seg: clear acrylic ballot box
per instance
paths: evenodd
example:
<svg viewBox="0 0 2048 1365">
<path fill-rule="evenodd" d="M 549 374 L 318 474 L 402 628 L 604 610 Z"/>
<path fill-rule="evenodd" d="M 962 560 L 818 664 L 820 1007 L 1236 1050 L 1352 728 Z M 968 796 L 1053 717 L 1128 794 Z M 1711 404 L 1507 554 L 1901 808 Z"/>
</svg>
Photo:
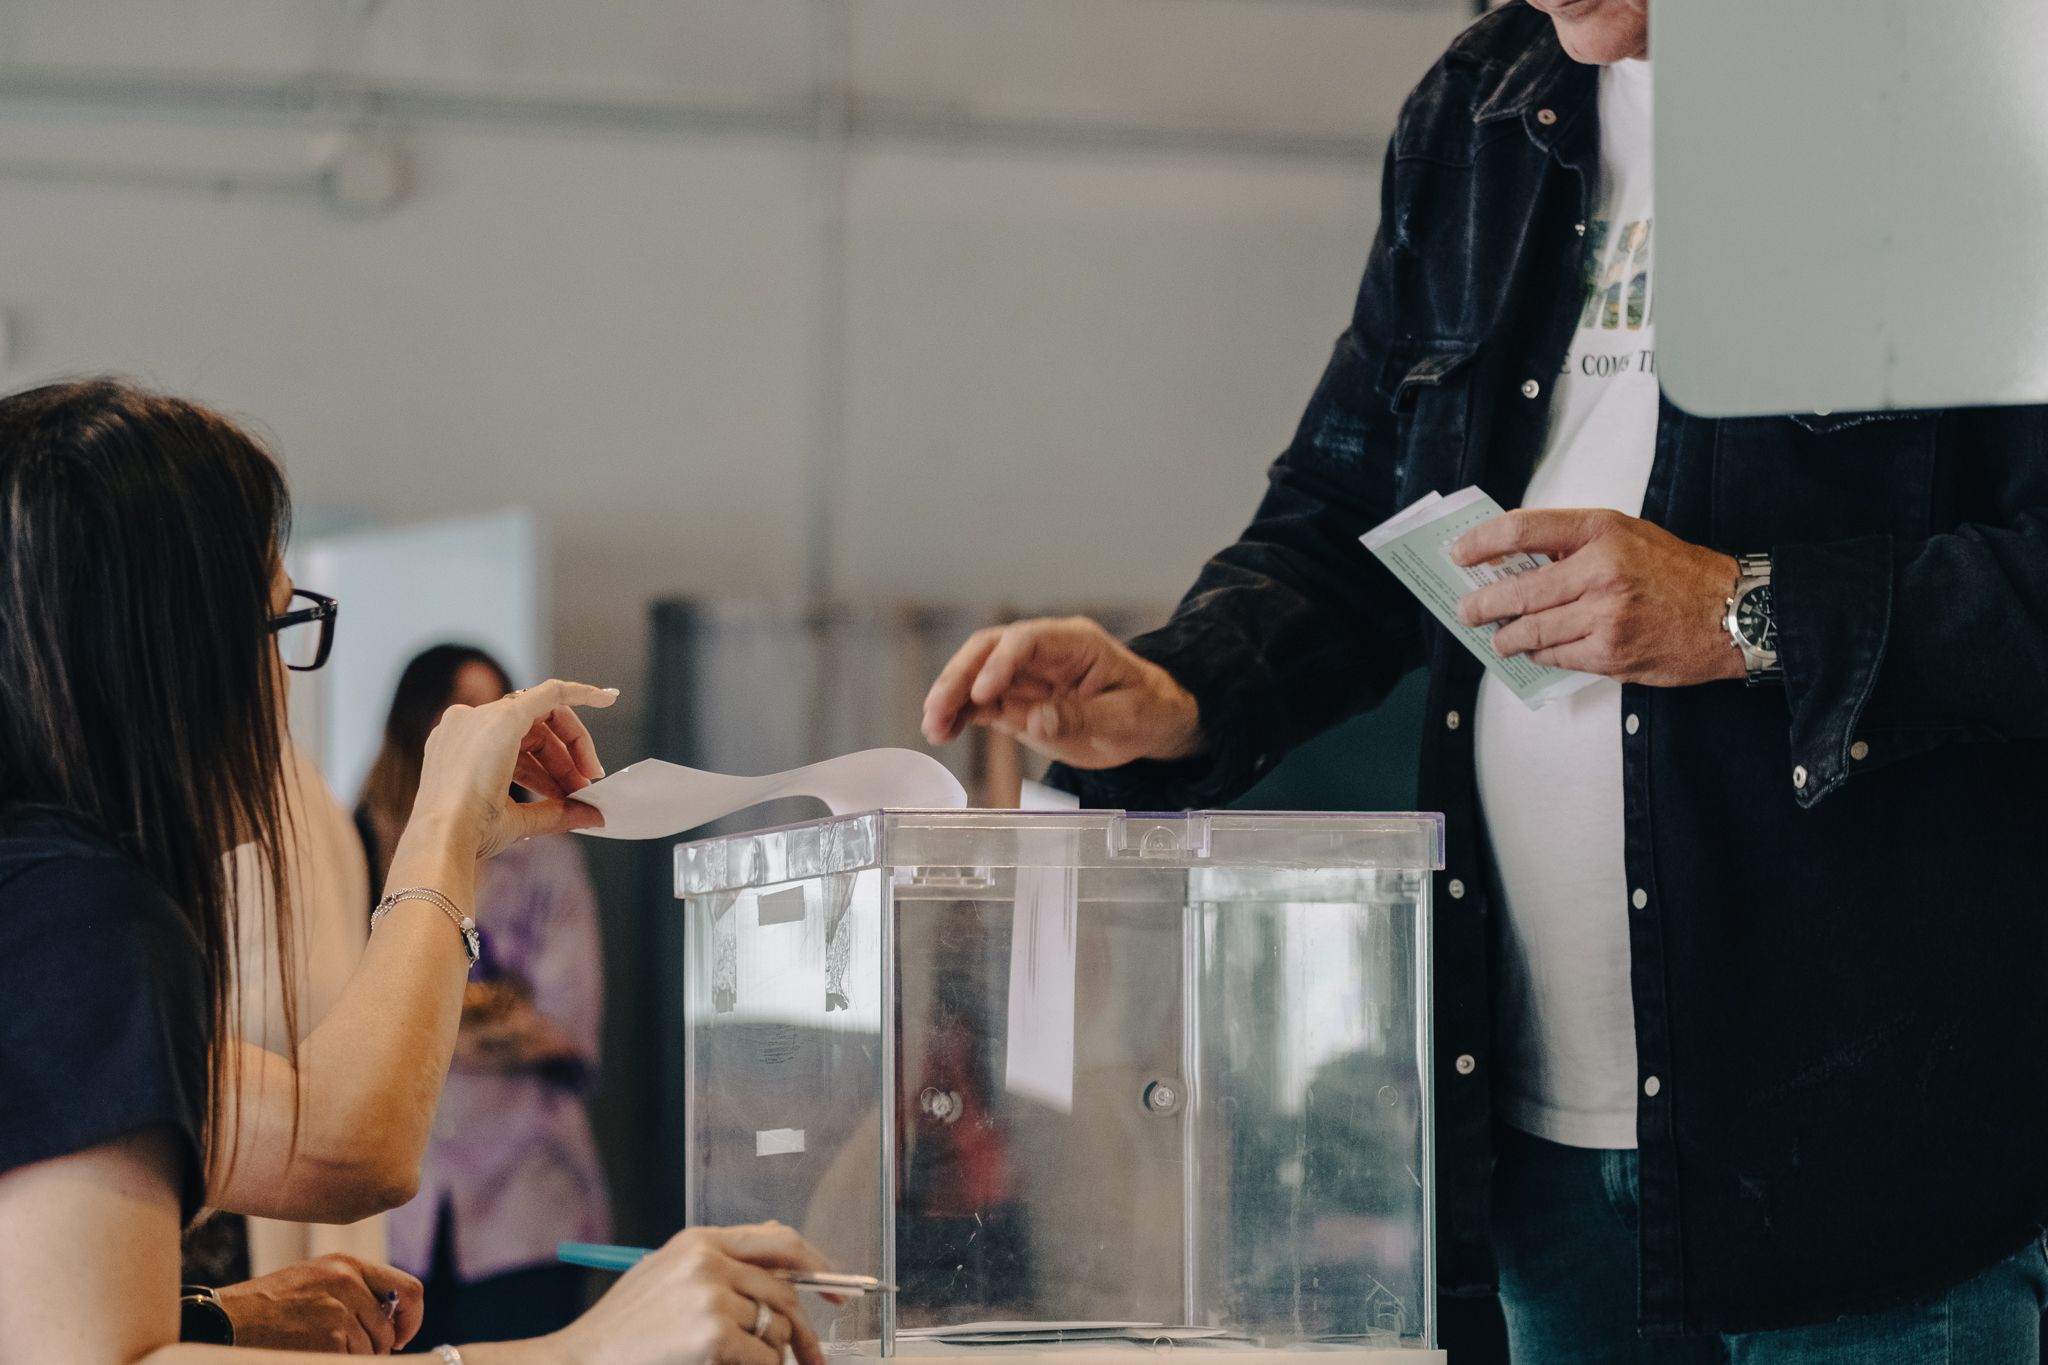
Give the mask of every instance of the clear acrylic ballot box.
<svg viewBox="0 0 2048 1365">
<path fill-rule="evenodd" d="M 844 1270 L 877 1275 L 899 1292 L 807 1307 L 832 1351 L 909 1355 L 1337 1352 L 1412 1365 L 1434 1359 L 1429 971 L 1430 871 L 1441 866 L 1441 820 L 1423 815 L 885 810 L 686 844 L 676 849 L 676 895 L 685 902 L 687 1201 L 693 1225 L 780 1220 L 802 1230 Z"/>
</svg>

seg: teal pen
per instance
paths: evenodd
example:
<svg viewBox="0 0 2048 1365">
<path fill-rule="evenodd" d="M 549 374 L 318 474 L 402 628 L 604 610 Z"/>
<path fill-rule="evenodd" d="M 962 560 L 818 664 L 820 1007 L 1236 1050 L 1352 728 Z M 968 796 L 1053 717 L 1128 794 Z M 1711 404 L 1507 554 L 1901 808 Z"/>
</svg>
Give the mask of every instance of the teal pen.
<svg viewBox="0 0 2048 1365">
<path fill-rule="evenodd" d="M 565 1241 L 558 1244 L 557 1254 L 560 1261 L 569 1264 L 603 1270 L 622 1272 L 631 1268 L 649 1253 L 649 1249 L 624 1246 Z"/>
<path fill-rule="evenodd" d="M 871 1276 L 825 1272 L 777 1270 L 770 1273 L 797 1287 L 830 1294 L 853 1295 L 895 1293 L 896 1287 Z M 560 1262 L 603 1270 L 622 1272 L 631 1268 L 651 1252 L 648 1248 L 563 1241 L 558 1244 L 557 1255 Z"/>
</svg>

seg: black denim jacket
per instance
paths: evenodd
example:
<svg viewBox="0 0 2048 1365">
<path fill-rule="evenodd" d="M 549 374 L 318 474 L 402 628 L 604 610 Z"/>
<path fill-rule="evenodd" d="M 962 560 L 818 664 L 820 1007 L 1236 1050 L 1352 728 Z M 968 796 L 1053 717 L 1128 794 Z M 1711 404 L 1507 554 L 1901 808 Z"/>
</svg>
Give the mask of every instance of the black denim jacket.
<svg viewBox="0 0 2048 1365">
<path fill-rule="evenodd" d="M 1752 1331 L 1875 1308 L 1957 1283 L 2025 1244 L 2048 1214 L 2048 906 L 2041 872 L 2048 804 L 2048 411 L 2040 407 L 1706 421 L 1664 405 L 1643 516 L 1686 539 L 1731 553 L 1772 553 L 1785 685 L 1624 689 L 1625 844 L 1640 1077 L 1642 1311 L 1646 1327 Z M 1475 791 L 1471 717 L 1480 669 L 1357 542 L 1361 533 L 1424 493 L 1478 483 L 1513 507 L 1542 448 L 1549 396 L 1584 300 L 1584 229 L 1597 170 L 1596 73 L 1564 55 L 1545 16 L 1516 3 L 1464 34 L 1409 99 L 1386 161 L 1380 224 L 1353 317 L 1249 528 L 1205 567 L 1171 623 L 1135 643 L 1197 697 L 1212 749 L 1203 759 L 1057 777 L 1093 804 L 1158 808 L 1213 805 L 1241 793 L 1294 745 L 1382 699 L 1404 672 L 1426 661 L 1432 676 L 1420 803 L 1448 815 L 1448 866 L 1435 882 L 1441 1279 L 1449 1293 L 1489 1288 L 1490 956 L 1497 902 Z"/>
</svg>

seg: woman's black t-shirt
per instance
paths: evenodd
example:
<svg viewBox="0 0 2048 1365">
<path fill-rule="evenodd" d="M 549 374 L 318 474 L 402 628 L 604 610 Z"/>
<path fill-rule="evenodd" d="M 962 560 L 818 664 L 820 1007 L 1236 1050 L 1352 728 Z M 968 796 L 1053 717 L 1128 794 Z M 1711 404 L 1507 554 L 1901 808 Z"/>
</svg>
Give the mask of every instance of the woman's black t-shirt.
<svg viewBox="0 0 2048 1365">
<path fill-rule="evenodd" d="M 15 812 L 0 818 L 0 1172 L 82 1151 L 147 1126 L 164 1125 L 178 1146 L 181 1209 L 188 1222 L 204 1200 L 202 1147 L 209 1092 L 211 1023 L 208 973 L 196 935 L 170 898 L 125 854 L 56 814 Z"/>
</svg>

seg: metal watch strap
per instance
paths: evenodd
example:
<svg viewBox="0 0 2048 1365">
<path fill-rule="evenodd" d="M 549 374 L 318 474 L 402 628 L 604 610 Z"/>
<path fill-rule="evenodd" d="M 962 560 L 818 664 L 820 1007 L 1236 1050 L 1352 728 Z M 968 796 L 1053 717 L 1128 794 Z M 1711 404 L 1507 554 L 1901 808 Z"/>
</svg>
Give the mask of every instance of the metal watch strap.
<svg viewBox="0 0 2048 1365">
<path fill-rule="evenodd" d="M 480 959 L 481 951 L 480 934 L 473 918 L 465 914 L 444 894 L 431 888 L 415 887 L 390 892 L 379 902 L 371 917 L 371 928 L 373 932 L 383 917 L 396 905 L 407 900 L 418 900 L 434 905 L 455 924 L 462 935 L 470 967 L 474 968 Z"/>
<path fill-rule="evenodd" d="M 1764 651 L 1750 644 L 1739 626 L 1739 613 L 1743 600 L 1761 584 L 1767 588 L 1772 579 L 1773 561 L 1770 554 L 1742 554 L 1737 557 L 1738 575 L 1731 595 L 1726 601 L 1725 625 L 1733 647 L 1742 653 L 1745 665 L 1747 682 L 1751 685 L 1779 680 L 1782 674 L 1777 650 Z"/>
</svg>

